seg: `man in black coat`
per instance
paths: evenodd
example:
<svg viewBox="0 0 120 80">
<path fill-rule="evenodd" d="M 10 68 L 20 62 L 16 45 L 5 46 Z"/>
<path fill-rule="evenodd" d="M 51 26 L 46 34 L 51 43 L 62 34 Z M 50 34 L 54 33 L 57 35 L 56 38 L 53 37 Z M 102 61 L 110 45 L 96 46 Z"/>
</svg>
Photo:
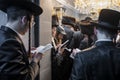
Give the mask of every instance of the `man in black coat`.
<svg viewBox="0 0 120 80">
<path fill-rule="evenodd" d="M 106 9 L 102 9 L 99 16 L 98 22 L 92 22 L 95 26 L 95 33 L 97 37 L 97 40 L 94 46 L 89 49 L 83 51 L 77 54 L 75 57 L 71 75 L 70 80 L 120 80 L 120 49 L 116 47 L 115 48 L 115 43 L 113 41 L 114 36 L 117 34 L 117 30 L 119 30 L 120 28 L 120 27 L 118 27 L 120 19 L 120 12 L 114 11 L 115 10 Z"/>
<path fill-rule="evenodd" d="M 34 22 L 33 19 L 34 19 L 33 16 L 37 16 L 41 14 L 42 12 L 42 11 L 41 7 L 40 7 L 29 0 L 0 0 L 0 10 L 1 10 L 7 13 L 8 20 L 6 25 L 0 27 L 0 80 L 34 80 L 34 79 L 38 73 L 39 69 L 39 64 L 38 64 L 42 56 L 42 54 L 36 54 L 35 52 L 34 57 L 33 55 L 31 59 L 29 62 L 29 57 L 27 52 L 21 39 L 21 36 L 25 34 L 28 30 L 30 28 L 31 28 Z"/>
</svg>

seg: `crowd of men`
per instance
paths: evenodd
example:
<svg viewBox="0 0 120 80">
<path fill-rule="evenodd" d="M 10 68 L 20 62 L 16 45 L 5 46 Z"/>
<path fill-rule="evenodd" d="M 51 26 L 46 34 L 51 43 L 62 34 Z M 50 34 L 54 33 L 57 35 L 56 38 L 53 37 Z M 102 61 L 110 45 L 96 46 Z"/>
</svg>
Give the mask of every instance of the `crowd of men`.
<svg viewBox="0 0 120 80">
<path fill-rule="evenodd" d="M 110 9 L 102 9 L 100 12 L 99 17 L 97 21 L 92 20 L 90 17 L 87 17 L 83 20 L 76 22 L 76 19 L 72 17 L 68 16 L 63 16 L 62 20 L 61 25 L 59 25 L 59 21 L 56 15 L 52 15 L 52 45 L 54 46 L 51 51 L 52 74 L 52 80 L 120 80 L 120 46 L 119 41 L 120 19 L 120 12 Z M 29 44 L 29 51 L 26 51 L 22 40 L 21 37 L 23 35 L 33 27 L 34 23 L 34 16 L 39 16 L 43 12 L 42 8 L 30 0 L 0 0 L 0 10 L 1 10 L 7 14 L 7 22 L 6 24 L 1 26 L 0 29 L 0 80 L 35 80 L 35 79 L 39 72 L 40 67 L 39 63 L 42 57 L 42 54 L 38 52 L 33 52 L 31 51 L 36 49 L 37 48 L 31 49 Z M 30 38 L 29 36 L 29 40 L 30 42 Z"/>
<path fill-rule="evenodd" d="M 120 53 L 119 46 L 119 38 L 117 37 L 119 28 L 120 13 L 116 11 L 108 9 L 103 9 L 102 11 L 101 9 L 100 15 L 98 20 L 93 20 L 93 19 L 89 17 L 85 17 L 85 19 L 84 20 L 76 21 L 74 17 L 67 16 L 63 16 L 62 21 L 62 25 L 59 25 L 57 17 L 57 15 L 53 15 L 52 18 L 52 30 L 54 26 L 55 29 L 56 27 L 56 34 L 54 34 L 52 41 L 56 46 L 56 47 L 52 49 L 51 55 L 52 67 L 52 80 L 108 80 L 117 80 L 119 79 L 118 75 L 120 75 L 119 69 L 118 66 L 120 66 L 119 63 L 119 51 Z M 63 36 L 60 39 L 59 35 Z M 112 19 L 110 19 L 110 17 L 115 17 Z M 59 28 L 61 28 L 62 29 L 58 31 Z M 55 24 L 55 20 L 56 22 L 58 24 Z M 62 45 L 65 43 L 66 43 L 64 46 Z M 55 18 L 56 16 L 56 20 Z M 67 44 L 66 42 L 67 40 Z"/>
</svg>

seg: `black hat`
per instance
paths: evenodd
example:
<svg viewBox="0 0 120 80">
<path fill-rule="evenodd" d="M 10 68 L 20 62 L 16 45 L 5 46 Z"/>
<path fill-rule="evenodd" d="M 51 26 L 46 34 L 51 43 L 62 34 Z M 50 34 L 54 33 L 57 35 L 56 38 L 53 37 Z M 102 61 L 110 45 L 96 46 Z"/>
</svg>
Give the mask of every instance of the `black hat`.
<svg viewBox="0 0 120 80">
<path fill-rule="evenodd" d="M 3 12 L 7 12 L 7 8 L 11 7 L 12 6 L 18 7 L 29 11 L 34 15 L 36 16 L 40 15 L 43 11 L 41 7 L 37 5 L 30 0 L 0 0 L 0 10 L 5 11 Z"/>
<path fill-rule="evenodd" d="M 83 19 L 85 20 L 81 20 L 80 23 L 81 26 L 91 26 L 92 24 L 91 25 L 92 18 L 91 20 Z"/>
<path fill-rule="evenodd" d="M 94 34 L 94 28 L 92 24 L 89 22 L 93 19 L 89 20 L 91 19 L 86 19 L 85 17 L 85 20 L 81 20 L 80 23 L 80 28 L 82 33 L 85 34 L 90 35 Z"/>
<path fill-rule="evenodd" d="M 90 17 L 85 17 L 86 22 L 87 21 L 91 21 L 93 19 Z"/>
<path fill-rule="evenodd" d="M 102 9 L 101 11 L 97 22 L 92 22 L 94 25 L 105 28 L 110 29 L 119 30 L 120 28 L 119 21 L 120 23 L 120 12 L 114 10 L 108 9 Z"/>
<path fill-rule="evenodd" d="M 56 27 L 60 24 L 59 23 L 57 15 L 52 15 L 52 27 Z"/>
<path fill-rule="evenodd" d="M 57 29 L 58 32 L 64 35 L 66 35 L 66 33 L 63 27 L 62 26 L 58 26 Z"/>
<path fill-rule="evenodd" d="M 62 20 L 62 24 L 72 25 L 70 26 L 74 27 L 76 22 L 76 21 L 74 17 L 67 16 L 63 16 Z"/>
</svg>

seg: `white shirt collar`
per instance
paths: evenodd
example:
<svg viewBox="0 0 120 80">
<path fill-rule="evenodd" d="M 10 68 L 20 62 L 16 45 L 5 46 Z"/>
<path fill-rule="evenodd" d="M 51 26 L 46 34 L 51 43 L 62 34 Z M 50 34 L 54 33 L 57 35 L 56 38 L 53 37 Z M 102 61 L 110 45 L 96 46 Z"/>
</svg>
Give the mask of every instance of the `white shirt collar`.
<svg viewBox="0 0 120 80">
<path fill-rule="evenodd" d="M 113 41 L 110 39 L 100 39 L 95 42 L 104 41 Z"/>
</svg>

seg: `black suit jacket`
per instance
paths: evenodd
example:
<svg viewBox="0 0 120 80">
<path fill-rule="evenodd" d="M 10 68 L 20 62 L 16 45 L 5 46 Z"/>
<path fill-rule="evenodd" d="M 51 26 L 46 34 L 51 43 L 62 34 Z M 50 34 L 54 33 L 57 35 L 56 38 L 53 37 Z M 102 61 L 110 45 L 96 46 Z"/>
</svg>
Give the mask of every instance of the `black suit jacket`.
<svg viewBox="0 0 120 80">
<path fill-rule="evenodd" d="M 38 64 L 37 64 L 33 62 L 29 63 L 28 56 L 22 41 L 21 39 L 16 32 L 15 32 L 9 28 L 4 26 L 1 26 L 0 31 L 0 80 L 33 80 L 37 74 L 39 70 L 38 71 L 39 67 Z"/>
<path fill-rule="evenodd" d="M 120 49 L 115 47 L 115 46 L 112 42 L 108 41 L 100 41 L 95 44 L 95 46 L 90 49 L 84 51 L 77 54 L 74 60 L 74 63 L 71 75 L 70 80 L 120 80 Z"/>
</svg>

